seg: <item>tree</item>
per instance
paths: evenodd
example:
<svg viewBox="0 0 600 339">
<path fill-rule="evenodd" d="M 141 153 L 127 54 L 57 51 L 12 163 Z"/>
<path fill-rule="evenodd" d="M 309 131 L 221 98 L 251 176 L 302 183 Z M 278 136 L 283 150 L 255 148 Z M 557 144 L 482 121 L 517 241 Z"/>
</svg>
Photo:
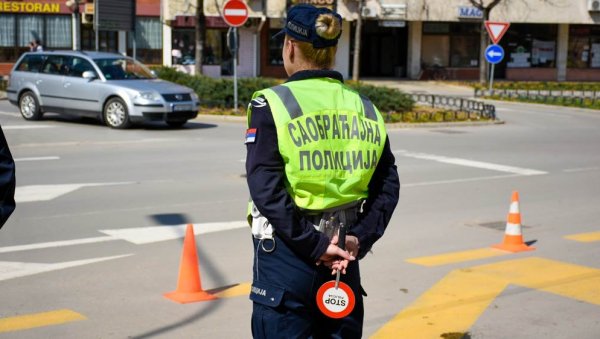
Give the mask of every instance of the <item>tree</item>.
<svg viewBox="0 0 600 339">
<path fill-rule="evenodd" d="M 354 46 L 353 63 L 352 76 L 352 80 L 357 81 L 359 80 L 360 56 L 361 28 L 362 30 L 362 11 L 364 4 L 364 0 L 357 0 L 358 4 L 358 15 L 357 19 L 354 40 Z"/>
<path fill-rule="evenodd" d="M 488 44 L 488 36 L 487 31 L 485 27 L 485 21 L 489 20 L 491 10 L 499 4 L 503 0 L 492 0 L 486 5 L 486 0 L 469 0 L 472 5 L 482 11 L 483 15 L 480 31 L 480 56 L 479 63 L 480 69 L 479 76 L 480 83 L 486 83 L 486 79 L 488 78 L 488 72 L 487 63 L 485 57 L 485 50 Z"/>
<path fill-rule="evenodd" d="M 195 41 L 195 74 L 200 75 L 202 74 L 203 48 L 205 39 L 206 25 L 206 20 L 204 14 L 204 0 L 197 0 L 196 8 Z"/>
</svg>

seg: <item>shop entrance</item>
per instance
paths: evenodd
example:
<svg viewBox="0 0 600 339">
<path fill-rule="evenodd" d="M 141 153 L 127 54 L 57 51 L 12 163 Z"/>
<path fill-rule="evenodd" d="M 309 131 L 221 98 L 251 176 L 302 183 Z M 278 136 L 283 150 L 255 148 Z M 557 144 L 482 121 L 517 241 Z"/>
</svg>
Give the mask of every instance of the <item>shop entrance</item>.
<svg viewBox="0 0 600 339">
<path fill-rule="evenodd" d="M 382 26 L 382 21 L 365 20 L 363 23 L 361 42 L 360 77 L 406 77 L 408 42 L 408 27 L 386 27 Z"/>
</svg>

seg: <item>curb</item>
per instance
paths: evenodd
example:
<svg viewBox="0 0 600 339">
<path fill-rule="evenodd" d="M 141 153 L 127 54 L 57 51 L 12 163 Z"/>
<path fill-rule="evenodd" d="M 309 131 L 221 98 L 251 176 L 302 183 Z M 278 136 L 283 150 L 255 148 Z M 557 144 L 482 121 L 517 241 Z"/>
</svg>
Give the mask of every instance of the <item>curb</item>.
<svg viewBox="0 0 600 339">
<path fill-rule="evenodd" d="M 502 104 L 513 104 L 530 105 L 539 106 L 543 108 L 561 108 L 578 110 L 582 112 L 595 112 L 600 111 L 600 109 L 588 108 L 584 108 L 580 107 L 570 106 L 554 105 L 541 103 L 527 102 L 515 101 L 505 100 L 489 99 L 485 98 L 484 100 L 497 104 L 501 103 Z"/>
<path fill-rule="evenodd" d="M 506 124 L 503 120 L 498 119 L 493 121 L 476 121 L 454 122 L 430 123 L 386 123 L 386 127 L 391 129 L 398 128 L 434 128 L 457 127 L 469 127 L 482 126 L 495 125 Z"/>
<path fill-rule="evenodd" d="M 222 121 L 229 122 L 244 122 L 244 124 L 247 120 L 247 118 L 245 115 L 243 116 L 219 115 L 207 114 L 198 114 L 198 116 L 193 120 L 204 120 L 215 121 L 224 122 Z"/>
<path fill-rule="evenodd" d="M 498 119 L 494 121 L 473 121 L 457 122 L 427 123 L 386 123 L 387 128 L 430 128 L 453 127 L 461 127 L 480 126 L 504 124 L 506 122 Z M 199 114 L 195 120 L 224 122 L 241 122 L 245 123 L 248 119 L 244 116 L 233 116 L 219 115 Z"/>
</svg>

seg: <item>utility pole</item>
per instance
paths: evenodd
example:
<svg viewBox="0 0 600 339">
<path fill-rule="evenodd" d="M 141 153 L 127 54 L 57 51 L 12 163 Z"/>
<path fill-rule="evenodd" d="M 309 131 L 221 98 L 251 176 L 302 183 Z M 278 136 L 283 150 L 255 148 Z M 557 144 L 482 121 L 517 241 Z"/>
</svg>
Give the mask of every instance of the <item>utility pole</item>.
<svg viewBox="0 0 600 339">
<path fill-rule="evenodd" d="M 66 6 L 72 10 L 72 46 L 73 50 L 80 50 L 80 16 L 79 5 L 82 0 L 69 0 L 65 2 Z"/>
<path fill-rule="evenodd" d="M 352 71 L 352 80 L 357 81 L 359 80 L 360 52 L 361 31 L 362 27 L 362 11 L 364 3 L 364 0 L 358 0 L 358 14 L 355 33 L 354 42 L 353 68 Z"/>
</svg>

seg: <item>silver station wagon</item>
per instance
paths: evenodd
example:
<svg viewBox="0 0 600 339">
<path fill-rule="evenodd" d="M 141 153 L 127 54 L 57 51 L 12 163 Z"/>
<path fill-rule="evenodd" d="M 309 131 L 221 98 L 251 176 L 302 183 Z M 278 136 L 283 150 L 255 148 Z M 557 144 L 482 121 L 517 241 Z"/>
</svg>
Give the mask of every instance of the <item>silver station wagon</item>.
<svg viewBox="0 0 600 339">
<path fill-rule="evenodd" d="M 27 120 L 40 120 L 45 112 L 51 112 L 100 118 L 108 127 L 120 129 L 128 128 L 133 123 L 150 120 L 166 122 L 170 126 L 179 127 L 198 115 L 199 97 L 189 88 L 158 79 L 146 66 L 131 58 L 118 54 L 99 52 L 65 51 L 53 51 L 51 52 L 34 52 L 24 53 L 16 63 L 10 75 L 7 95 L 10 102 L 18 107 L 23 118 Z"/>
</svg>

